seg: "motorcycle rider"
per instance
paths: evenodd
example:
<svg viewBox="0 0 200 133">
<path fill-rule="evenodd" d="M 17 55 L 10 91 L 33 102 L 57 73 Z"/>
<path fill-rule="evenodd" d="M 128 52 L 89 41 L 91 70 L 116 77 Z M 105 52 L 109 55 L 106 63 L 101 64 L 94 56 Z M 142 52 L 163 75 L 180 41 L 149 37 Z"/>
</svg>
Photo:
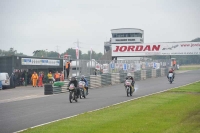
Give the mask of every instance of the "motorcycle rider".
<svg viewBox="0 0 200 133">
<path fill-rule="evenodd" d="M 134 89 L 135 80 L 134 79 L 131 75 L 131 73 L 128 73 L 126 79 L 124 80 L 130 79 L 128 80 L 132 80 L 131 87 L 131 93 L 130 93 L 132 97 L 132 93 L 134 92 L 133 88 Z"/>
<path fill-rule="evenodd" d="M 88 92 L 88 82 L 84 75 L 82 75 L 80 81 L 84 81 L 85 82 L 86 94 L 86 95 L 90 94 Z"/>
<path fill-rule="evenodd" d="M 174 69 L 172 68 L 171 68 L 168 73 L 167 77 L 169 80 L 168 74 L 169 76 L 169 73 L 173 73 L 173 81 L 175 77 Z"/>
<path fill-rule="evenodd" d="M 80 93 L 80 92 L 77 86 L 78 84 L 77 79 L 74 77 L 72 77 L 68 85 L 68 89 L 70 85 L 70 84 L 74 84 L 75 89 L 75 93 L 77 97 L 78 99 L 78 97 Z"/>
</svg>

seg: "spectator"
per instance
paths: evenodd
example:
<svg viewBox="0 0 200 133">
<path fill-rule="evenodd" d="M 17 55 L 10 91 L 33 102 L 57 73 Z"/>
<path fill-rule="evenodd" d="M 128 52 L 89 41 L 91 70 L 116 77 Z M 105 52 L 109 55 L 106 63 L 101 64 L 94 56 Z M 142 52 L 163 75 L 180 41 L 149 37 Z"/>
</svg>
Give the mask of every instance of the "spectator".
<svg viewBox="0 0 200 133">
<path fill-rule="evenodd" d="M 67 80 L 69 78 L 70 68 L 70 64 L 71 60 L 69 61 L 67 61 L 66 66 L 66 74 Z"/>
<path fill-rule="evenodd" d="M 33 83 L 32 82 L 33 87 L 36 87 L 37 83 L 38 77 L 37 73 L 34 71 L 34 73 L 33 73 L 31 78 Z"/>
<path fill-rule="evenodd" d="M 48 81 L 49 83 L 53 83 L 53 76 L 51 72 L 52 71 L 50 71 L 47 76 L 48 77 Z"/>
</svg>

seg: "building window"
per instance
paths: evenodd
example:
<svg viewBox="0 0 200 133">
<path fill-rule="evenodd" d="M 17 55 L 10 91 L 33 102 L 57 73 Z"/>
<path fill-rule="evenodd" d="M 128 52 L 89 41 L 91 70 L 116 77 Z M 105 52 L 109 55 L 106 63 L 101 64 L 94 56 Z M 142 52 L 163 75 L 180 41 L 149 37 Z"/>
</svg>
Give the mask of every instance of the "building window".
<svg viewBox="0 0 200 133">
<path fill-rule="evenodd" d="M 128 41 L 135 41 L 135 39 L 128 39 Z"/>
</svg>

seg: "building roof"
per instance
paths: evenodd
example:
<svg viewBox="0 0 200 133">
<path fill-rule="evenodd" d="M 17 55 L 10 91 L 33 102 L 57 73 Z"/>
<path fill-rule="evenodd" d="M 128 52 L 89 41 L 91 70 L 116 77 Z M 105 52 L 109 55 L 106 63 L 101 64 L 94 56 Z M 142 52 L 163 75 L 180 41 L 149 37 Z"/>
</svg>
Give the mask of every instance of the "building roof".
<svg viewBox="0 0 200 133">
<path fill-rule="evenodd" d="M 136 28 L 120 28 L 116 29 L 111 29 L 112 32 L 112 30 L 116 30 L 129 29 L 134 29 L 144 31 L 142 29 Z"/>
</svg>

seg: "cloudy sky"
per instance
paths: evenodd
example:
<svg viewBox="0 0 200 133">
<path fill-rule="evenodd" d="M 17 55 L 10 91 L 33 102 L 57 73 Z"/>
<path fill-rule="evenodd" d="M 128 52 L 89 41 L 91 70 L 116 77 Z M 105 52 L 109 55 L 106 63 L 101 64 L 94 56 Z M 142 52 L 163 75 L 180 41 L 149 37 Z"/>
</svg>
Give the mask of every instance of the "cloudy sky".
<svg viewBox="0 0 200 133">
<path fill-rule="evenodd" d="M 104 42 L 108 40 L 111 36 L 111 29 L 122 28 L 138 28 L 144 30 L 144 39 L 145 43 L 180 41 L 189 41 L 200 36 L 200 0 L 0 0 L 0 49 L 7 50 L 12 47 L 18 51 L 28 55 L 32 55 L 33 50 L 43 50 L 48 49 L 48 51 L 57 51 L 57 45 L 59 53 L 62 53 L 68 49 L 76 46 L 75 42 L 79 39 L 81 49 L 84 53 L 89 50 L 91 46 L 97 52 L 103 52 L 104 48 Z"/>
</svg>

